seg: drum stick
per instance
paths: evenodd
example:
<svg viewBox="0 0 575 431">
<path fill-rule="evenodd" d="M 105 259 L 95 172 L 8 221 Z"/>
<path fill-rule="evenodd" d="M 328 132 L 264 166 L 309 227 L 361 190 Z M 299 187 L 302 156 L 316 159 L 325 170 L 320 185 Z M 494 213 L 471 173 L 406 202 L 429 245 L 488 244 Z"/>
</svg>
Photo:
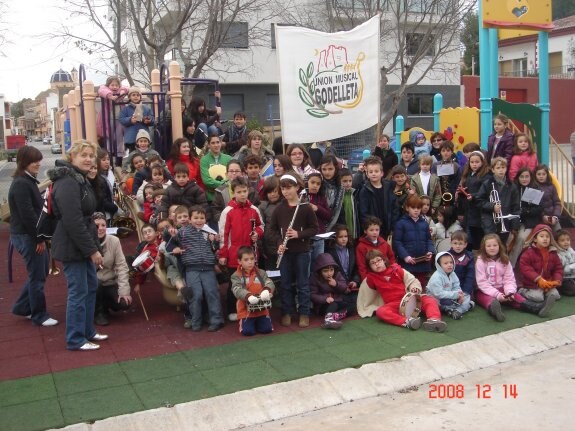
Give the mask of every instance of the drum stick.
<svg viewBox="0 0 575 431">
<path fill-rule="evenodd" d="M 149 318 L 145 307 L 140 293 L 138 290 L 137 294 L 141 305 L 145 316 L 146 320 L 149 321 Z"/>
</svg>

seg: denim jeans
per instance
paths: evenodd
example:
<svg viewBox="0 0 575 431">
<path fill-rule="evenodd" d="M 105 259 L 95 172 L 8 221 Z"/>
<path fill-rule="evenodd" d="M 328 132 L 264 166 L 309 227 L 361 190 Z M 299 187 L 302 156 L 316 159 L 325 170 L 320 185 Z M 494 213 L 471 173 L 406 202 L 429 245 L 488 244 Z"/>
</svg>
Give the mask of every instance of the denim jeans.
<svg viewBox="0 0 575 431">
<path fill-rule="evenodd" d="M 457 300 L 449 299 L 439 299 L 439 306 L 441 311 L 457 311 L 463 314 L 467 312 L 471 309 L 471 298 L 466 292 L 464 295 L 464 301 L 461 305 Z"/>
<path fill-rule="evenodd" d="M 67 349 L 72 350 L 77 350 L 97 333 L 94 326 L 94 318 L 96 298 L 98 283 L 95 264 L 90 260 L 86 259 L 81 261 L 64 262 L 64 273 L 66 277 L 68 285 L 68 292 L 66 314 L 66 337 Z"/>
<path fill-rule="evenodd" d="M 11 234 L 11 240 L 15 248 L 22 256 L 26 264 L 26 268 L 28 275 L 26 282 L 22 288 L 18 297 L 12 307 L 12 313 L 22 316 L 26 316 L 30 315 L 34 324 L 40 325 L 50 317 L 46 309 L 46 304 L 44 292 L 44 286 L 48 270 L 48 251 L 37 255 L 36 250 L 37 243 L 34 238 L 26 234 Z"/>
<path fill-rule="evenodd" d="M 197 127 L 194 137 L 194 141 L 195 145 L 199 148 L 203 148 L 204 144 L 207 139 L 206 137 L 214 134 L 219 135 L 220 133 L 219 129 L 216 126 L 212 125 L 208 127 L 205 123 L 200 123 Z"/>
<path fill-rule="evenodd" d="M 192 324 L 193 329 L 201 327 L 202 321 L 202 305 L 204 296 L 207 302 L 210 326 L 218 325 L 223 323 L 223 317 L 221 307 L 219 290 L 214 270 L 207 270 L 203 271 L 186 269 L 186 284 L 192 291 L 192 298 L 188 299 L 189 311 L 191 312 Z"/>
<path fill-rule="evenodd" d="M 310 252 L 298 253 L 285 252 L 280 264 L 281 282 L 281 311 L 282 315 L 290 315 L 294 310 L 294 295 L 292 283 L 295 275 L 295 279 L 298 296 L 298 311 L 299 315 L 310 315 L 310 301 L 311 301 L 309 284 L 310 270 Z"/>
</svg>

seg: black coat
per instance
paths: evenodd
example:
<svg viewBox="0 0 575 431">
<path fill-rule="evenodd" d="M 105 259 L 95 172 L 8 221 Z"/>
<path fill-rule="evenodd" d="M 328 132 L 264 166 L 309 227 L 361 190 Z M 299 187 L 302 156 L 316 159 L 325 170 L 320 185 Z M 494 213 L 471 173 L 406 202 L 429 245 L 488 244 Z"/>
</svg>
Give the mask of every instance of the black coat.
<svg viewBox="0 0 575 431">
<path fill-rule="evenodd" d="M 383 175 L 385 179 L 390 172 L 392 168 L 398 164 L 398 157 L 396 153 L 390 148 L 385 154 L 381 148 L 376 146 L 374 149 L 372 154 L 380 158 L 382 162 L 383 170 Z"/>
<path fill-rule="evenodd" d="M 521 211 L 520 213 L 521 217 L 521 222 L 526 229 L 533 229 L 536 225 L 540 223 L 543 215 L 544 209 L 541 201 L 539 204 L 534 204 L 526 202 L 520 200 L 519 204 Z M 521 186 L 519 188 L 519 198 L 521 199 L 526 188 Z"/>
<path fill-rule="evenodd" d="M 481 227 L 481 209 L 478 202 L 479 194 L 482 184 L 486 181 L 491 178 L 491 174 L 487 174 L 482 177 L 478 177 L 477 175 L 471 175 L 466 178 L 464 186 L 467 188 L 467 192 L 472 196 L 472 200 L 467 200 L 463 194 L 458 194 L 457 215 L 465 215 L 465 222 L 467 226 L 477 227 Z"/>
<path fill-rule="evenodd" d="M 378 207 L 373 187 L 368 180 L 361 189 L 358 196 L 360 223 L 362 227 L 367 216 L 374 216 L 379 218 L 382 223 L 380 235 L 385 238 L 394 230 L 395 221 L 399 218 L 395 204 L 393 190 L 395 185 L 391 181 L 383 180 L 382 185 L 384 189 L 385 200 L 383 204 L 385 214 L 379 214 Z"/>
<path fill-rule="evenodd" d="M 503 215 L 513 214 L 518 216 L 520 212 L 519 202 L 520 198 L 519 191 L 516 185 L 511 183 L 506 178 L 504 186 L 500 186 L 492 176 L 488 180 L 484 181 L 480 189 L 478 199 L 478 203 L 481 208 L 482 226 L 485 234 L 492 233 L 499 233 L 501 230 L 501 223 L 495 224 L 493 218 L 493 209 L 495 205 L 490 199 L 494 184 L 498 193 L 501 204 L 501 211 Z M 508 220 L 504 220 L 505 226 L 508 231 L 518 230 L 520 222 L 518 218 Z"/>
<path fill-rule="evenodd" d="M 48 177 L 53 181 L 52 200 L 53 213 L 57 220 L 56 228 L 52 240 L 52 257 L 63 262 L 83 261 L 99 250 L 99 244 L 96 226 L 91 217 L 95 210 L 97 204 L 95 195 L 83 172 L 67 162 L 57 160 L 55 168 L 48 171 Z"/>
<path fill-rule="evenodd" d="M 32 175 L 24 174 L 25 175 L 15 177 L 10 187 L 8 195 L 8 199 L 11 217 L 10 226 L 10 232 L 14 234 L 27 234 L 32 237 L 38 242 L 42 242 L 44 239 L 37 239 L 37 234 L 36 225 L 42 210 L 43 200 L 38 188 L 38 182 Z"/>
</svg>

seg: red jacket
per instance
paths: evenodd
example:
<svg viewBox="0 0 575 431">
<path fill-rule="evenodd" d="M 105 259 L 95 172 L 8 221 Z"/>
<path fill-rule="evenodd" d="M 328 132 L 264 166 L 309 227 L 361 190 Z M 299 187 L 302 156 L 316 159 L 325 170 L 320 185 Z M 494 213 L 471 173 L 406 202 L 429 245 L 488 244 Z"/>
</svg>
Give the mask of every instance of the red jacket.
<svg viewBox="0 0 575 431">
<path fill-rule="evenodd" d="M 229 202 L 227 207 L 222 212 L 219 223 L 219 231 L 221 235 L 218 257 L 227 259 L 227 266 L 231 268 L 237 268 L 239 264 L 237 256 L 238 249 L 242 246 L 246 246 L 251 247 L 253 243 L 250 237 L 252 232 L 252 219 L 255 219 L 255 230 L 259 239 L 263 239 L 263 223 L 258 209 L 247 200 L 245 204 L 238 204 L 234 198 Z"/>
<path fill-rule="evenodd" d="M 376 249 L 389 259 L 391 265 L 396 261 L 394 252 L 389 244 L 382 237 L 378 237 L 377 244 L 374 244 L 363 235 L 359 240 L 356 249 L 356 260 L 358 271 L 362 281 L 367 275 L 369 269 L 364 258 L 369 250 Z"/>
<path fill-rule="evenodd" d="M 378 291 L 385 303 L 400 302 L 406 293 L 406 287 L 404 283 L 405 270 L 397 264 L 393 264 L 382 272 L 378 273 L 369 271 L 367 275 L 367 283 L 370 288 Z"/>
<path fill-rule="evenodd" d="M 537 284 L 537 279 L 542 278 L 548 281 L 563 281 L 563 268 L 559 256 L 554 248 L 548 249 L 548 255 L 547 262 L 544 262 L 544 256 L 539 249 L 533 244 L 523 251 L 520 257 L 519 265 L 522 282 L 522 287 L 531 289 L 535 289 L 539 288 Z"/>
<path fill-rule="evenodd" d="M 523 167 L 528 167 L 532 173 L 534 172 L 538 164 L 538 161 L 536 153 L 530 154 L 526 151 L 519 154 L 514 154 L 511 160 L 510 165 L 508 171 L 508 178 L 512 181 L 516 178 L 518 171 Z"/>
<path fill-rule="evenodd" d="M 135 252 L 139 254 L 135 257 L 137 257 L 146 251 L 150 251 L 150 257 L 155 260 L 157 256 L 158 252 L 158 242 L 160 239 L 159 237 L 156 242 L 152 243 L 147 243 L 143 241 L 138 245 Z M 135 283 L 141 285 L 145 282 L 148 273 L 144 273 L 142 272 L 136 271 L 134 279 Z"/>
</svg>

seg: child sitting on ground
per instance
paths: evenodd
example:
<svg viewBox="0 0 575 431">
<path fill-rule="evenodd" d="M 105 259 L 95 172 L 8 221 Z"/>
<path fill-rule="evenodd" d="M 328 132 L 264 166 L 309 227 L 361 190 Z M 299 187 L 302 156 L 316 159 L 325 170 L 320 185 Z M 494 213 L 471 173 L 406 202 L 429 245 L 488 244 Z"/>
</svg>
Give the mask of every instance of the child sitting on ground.
<svg viewBox="0 0 575 431">
<path fill-rule="evenodd" d="M 519 289 L 519 293 L 526 298 L 538 303 L 544 303 L 547 308 L 550 308 L 556 300 L 561 299 L 557 288 L 563 283 L 563 268 L 557 252 L 558 247 L 554 240 L 552 231 L 550 226 L 542 224 L 538 224 L 532 231 L 526 242 L 529 246 L 521 253 L 519 261 L 519 266 L 523 287 Z"/>
<path fill-rule="evenodd" d="M 159 244 L 156 230 L 149 224 L 144 224 L 141 229 L 143 241 L 139 243 L 136 249 L 136 257 L 142 254 L 147 251 L 150 252 L 150 257 L 155 260 L 157 256 L 158 252 L 158 248 Z M 139 293 L 141 285 L 145 282 L 147 275 L 148 274 L 140 271 L 136 271 L 135 277 L 135 281 L 134 292 Z"/>
<path fill-rule="evenodd" d="M 457 320 L 461 319 L 464 313 L 471 309 L 471 305 L 470 296 L 461 289 L 460 282 L 454 271 L 455 265 L 455 261 L 452 255 L 447 252 L 442 252 L 437 254 L 435 261 L 436 270 L 431 276 L 427 285 L 427 293 L 433 297 L 438 301 L 440 310 L 446 312 L 452 319 Z"/>
<path fill-rule="evenodd" d="M 317 307 L 319 313 L 324 315 L 324 322 L 321 328 L 328 329 L 339 329 L 342 325 L 341 320 L 347 316 L 347 309 L 348 305 L 344 299 L 344 295 L 347 289 L 347 283 L 335 261 L 329 253 L 322 253 L 315 259 L 314 271 L 310 278 L 310 287 L 312 303 Z"/>
<path fill-rule="evenodd" d="M 231 277 L 231 288 L 237 300 L 237 317 L 239 321 L 239 332 L 245 336 L 251 336 L 257 333 L 267 334 L 273 331 L 272 322 L 267 308 L 255 311 L 249 311 L 249 304 L 254 305 L 259 304 L 261 300 L 266 301 L 270 300 L 274 292 L 275 286 L 264 270 L 257 269 L 254 249 L 250 247 L 243 246 L 238 249 L 237 256 L 239 264 L 237 269 Z"/>
<path fill-rule="evenodd" d="M 356 258 L 357 266 L 360 278 L 362 281 L 367 276 L 368 268 L 365 258 L 367 252 L 372 249 L 378 249 L 391 263 L 395 263 L 395 256 L 391 247 L 380 235 L 380 230 L 381 222 L 377 217 L 369 216 L 364 220 L 364 235 L 359 240 L 356 249 Z"/>
<path fill-rule="evenodd" d="M 366 255 L 366 262 L 369 266 L 369 271 L 367 277 L 367 284 L 370 289 L 377 291 L 383 300 L 384 304 L 376 309 L 376 316 L 387 323 L 415 330 L 421 328 L 421 317 L 402 316 L 399 309 L 402 299 L 406 293 L 421 294 L 422 290 L 420 283 L 413 275 L 396 264 L 390 264 L 388 259 L 378 250 L 369 250 Z M 423 328 L 431 332 L 444 332 L 447 327 L 446 323 L 441 320 L 441 314 L 436 301 L 431 296 L 421 295 L 421 308 L 427 319 L 423 324 Z"/>
<path fill-rule="evenodd" d="M 463 292 L 470 296 L 472 309 L 474 305 L 473 298 L 475 287 L 475 262 L 473 253 L 467 250 L 468 242 L 466 233 L 462 230 L 453 233 L 451 237 L 451 246 L 449 253 L 455 258 L 455 268 L 454 270 L 460 282 L 461 288 Z"/>
<path fill-rule="evenodd" d="M 575 296 L 575 252 L 571 246 L 571 238 L 569 232 L 565 230 L 558 230 L 555 237 L 558 247 L 558 254 L 562 264 L 564 273 L 563 283 L 558 289 L 561 294 L 567 296 Z"/>
</svg>

